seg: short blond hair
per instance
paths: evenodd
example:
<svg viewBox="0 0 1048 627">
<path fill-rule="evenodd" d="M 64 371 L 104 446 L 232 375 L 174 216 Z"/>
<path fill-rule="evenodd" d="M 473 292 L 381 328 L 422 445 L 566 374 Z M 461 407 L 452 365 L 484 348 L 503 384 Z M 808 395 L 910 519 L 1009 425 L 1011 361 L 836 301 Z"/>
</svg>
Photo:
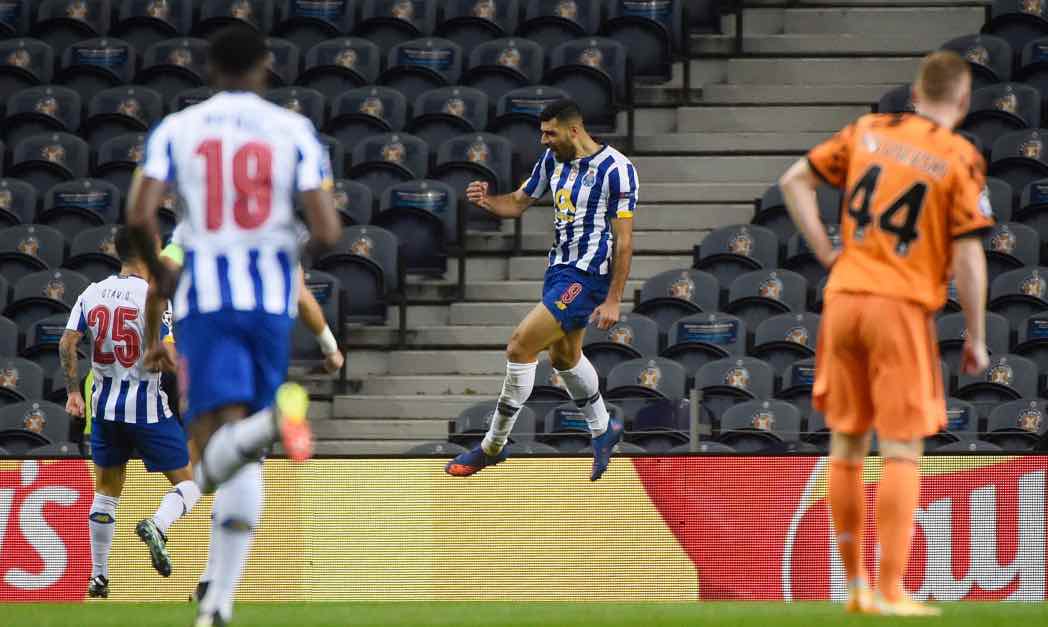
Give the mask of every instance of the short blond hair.
<svg viewBox="0 0 1048 627">
<path fill-rule="evenodd" d="M 970 80 L 971 72 L 968 62 L 954 51 L 946 50 L 939 50 L 928 55 L 921 61 L 914 87 L 921 100 L 934 104 L 939 104 L 952 102 L 958 99 L 960 88 L 966 77 Z"/>
</svg>

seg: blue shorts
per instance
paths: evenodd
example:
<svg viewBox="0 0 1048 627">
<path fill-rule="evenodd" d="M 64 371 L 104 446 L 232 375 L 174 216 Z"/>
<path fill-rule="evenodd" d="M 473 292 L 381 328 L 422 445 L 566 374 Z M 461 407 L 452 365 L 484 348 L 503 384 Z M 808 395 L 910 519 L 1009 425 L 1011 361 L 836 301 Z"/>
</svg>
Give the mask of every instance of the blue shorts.
<svg viewBox="0 0 1048 627">
<path fill-rule="evenodd" d="M 171 418 L 154 423 L 128 423 L 95 418 L 92 422 L 91 447 L 92 459 L 95 465 L 104 468 L 122 466 L 126 464 L 135 450 L 139 451 L 148 472 L 160 472 L 184 468 L 190 463 L 185 432 L 177 419 Z"/>
<path fill-rule="evenodd" d="M 194 314 L 176 322 L 175 334 L 179 353 L 186 361 L 184 370 L 188 380 L 187 391 L 188 409 L 184 418 L 188 425 L 197 415 L 231 405 L 245 405 L 251 414 L 273 404 L 276 390 L 285 381 L 289 362 L 291 334 L 295 320 L 289 316 L 253 311 L 221 311 L 207 314 Z"/>
<path fill-rule="evenodd" d="M 558 265 L 547 269 L 544 280 L 542 302 L 560 324 L 564 331 L 568 332 L 583 328 L 588 325 L 590 315 L 606 298 L 610 284 L 610 275 L 601 276 L 585 272 L 572 266 Z"/>
</svg>

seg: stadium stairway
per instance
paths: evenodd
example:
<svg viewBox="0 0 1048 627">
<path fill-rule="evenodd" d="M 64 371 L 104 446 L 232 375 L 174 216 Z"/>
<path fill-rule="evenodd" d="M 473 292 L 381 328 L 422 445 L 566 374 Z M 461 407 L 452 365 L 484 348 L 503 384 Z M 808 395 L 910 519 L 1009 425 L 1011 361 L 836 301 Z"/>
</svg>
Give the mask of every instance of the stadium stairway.
<svg viewBox="0 0 1048 627">
<path fill-rule="evenodd" d="M 691 106 L 672 106 L 682 97 L 682 64 L 669 84 L 637 88 L 635 164 L 641 180 L 634 264 L 623 307 L 628 311 L 643 280 L 664 270 L 691 266 L 691 250 L 712 228 L 751 220 L 754 198 L 760 196 L 797 156 L 870 107 L 885 91 L 912 78 L 921 55 L 960 33 L 977 32 L 984 19 L 983 6 L 947 0 L 809 0 L 801 7 L 772 0 L 753 2 L 743 15 L 745 55 L 732 56 L 732 35 L 693 35 Z M 399 453 L 422 441 L 442 440 L 447 437 L 449 421 L 470 405 L 498 395 L 505 366 L 503 348 L 514 326 L 538 299 L 551 234 L 551 209 L 548 199 L 530 210 L 523 220 L 523 254 L 511 257 L 513 230 L 508 222 L 499 233 L 470 233 L 466 299 L 453 303 L 456 263 L 442 280 L 409 277 L 408 296 L 442 304 L 413 306 L 408 309 L 408 346 L 402 350 L 389 349 L 396 340 L 397 310 L 391 307 L 386 327 L 346 327 L 348 358 L 345 379 L 333 389 L 346 391 L 314 404 L 320 453 Z M 734 33 L 734 16 L 725 17 L 724 33 Z"/>
</svg>

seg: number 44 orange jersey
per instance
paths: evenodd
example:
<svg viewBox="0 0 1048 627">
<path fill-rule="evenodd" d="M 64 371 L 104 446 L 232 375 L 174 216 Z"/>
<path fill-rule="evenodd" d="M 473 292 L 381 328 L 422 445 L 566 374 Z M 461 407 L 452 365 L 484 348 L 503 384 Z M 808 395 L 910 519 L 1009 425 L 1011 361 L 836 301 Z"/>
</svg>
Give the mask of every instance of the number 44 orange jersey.
<svg viewBox="0 0 1048 627">
<path fill-rule="evenodd" d="M 841 219 L 842 253 L 833 267 L 825 292 L 870 293 L 914 301 L 932 312 L 944 306 L 952 259 L 952 240 L 963 236 L 980 235 L 993 226 L 992 210 L 985 186 L 985 162 L 974 146 L 965 138 L 919 114 L 870 114 L 862 117 L 810 151 L 807 157 L 811 168 L 829 184 L 844 190 Z"/>
</svg>

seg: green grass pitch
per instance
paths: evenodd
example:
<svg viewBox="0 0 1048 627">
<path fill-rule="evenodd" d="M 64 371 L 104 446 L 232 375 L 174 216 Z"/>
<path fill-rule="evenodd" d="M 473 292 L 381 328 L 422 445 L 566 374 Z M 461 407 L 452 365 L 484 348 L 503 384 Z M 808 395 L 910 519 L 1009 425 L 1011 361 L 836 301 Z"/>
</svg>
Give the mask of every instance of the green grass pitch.
<svg viewBox="0 0 1048 627">
<path fill-rule="evenodd" d="M 496 603 L 450 603 L 310 603 L 276 604 L 241 603 L 237 607 L 233 627 L 432 626 L 564 627 L 587 626 L 672 626 L 793 627 L 872 625 L 896 625 L 901 619 L 850 616 L 844 613 L 841 606 L 827 603 L 726 603 L 722 602 L 646 604 Z M 39 627 L 61 627 L 83 625 L 95 627 L 186 627 L 192 624 L 194 607 L 187 603 L 125 604 L 93 601 L 85 604 L 6 604 L 3 610 L 3 624 Z M 944 615 L 938 619 L 907 619 L 902 624 L 959 627 L 1015 627 L 1019 625 L 1042 625 L 1048 623 L 1048 603 L 943 603 Z"/>
</svg>

